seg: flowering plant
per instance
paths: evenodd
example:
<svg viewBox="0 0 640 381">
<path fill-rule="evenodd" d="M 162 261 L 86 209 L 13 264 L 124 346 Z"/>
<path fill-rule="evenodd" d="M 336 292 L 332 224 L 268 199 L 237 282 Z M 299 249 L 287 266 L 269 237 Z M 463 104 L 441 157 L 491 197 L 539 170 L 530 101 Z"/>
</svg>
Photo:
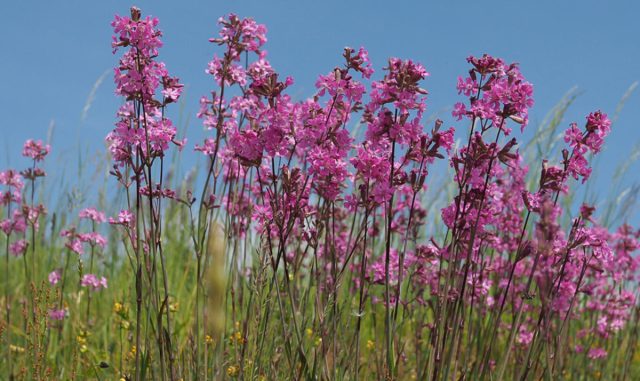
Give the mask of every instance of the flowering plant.
<svg viewBox="0 0 640 381">
<path fill-rule="evenodd" d="M 172 108 L 182 100 L 183 85 L 159 58 L 163 42 L 158 20 L 133 7 L 128 16 L 114 16 L 112 50 L 120 56 L 114 70 L 115 94 L 122 100 L 113 130 L 106 135 L 112 175 L 119 188 L 111 206 L 101 194 L 93 208 L 70 201 L 68 211 L 49 213 L 34 190 L 44 185 L 44 161 L 51 148 L 41 141 L 27 140 L 22 154 L 32 162 L 29 169 L 0 171 L 0 228 L 5 246 L 5 316 L 0 333 L 9 344 L 0 373 L 23 379 L 102 377 L 100 371 L 125 380 L 164 379 L 411 379 L 450 380 L 595 378 L 632 379 L 640 370 L 635 350 L 639 331 L 638 280 L 640 230 L 626 223 L 612 227 L 591 202 L 572 206 L 577 189 L 591 178 L 593 157 L 602 151 L 613 124 L 603 111 L 590 112 L 582 123 L 571 123 L 557 138 L 565 148 L 532 161 L 521 143 L 534 102 L 533 87 L 518 65 L 487 54 L 467 57 L 468 73 L 457 80 L 458 101 L 452 108 L 451 118 L 428 120 L 428 68 L 413 60 L 391 57 L 378 73 L 365 48 L 344 47 L 338 66 L 316 78 L 314 93 L 304 100 L 292 95 L 293 79 L 279 74 L 268 59 L 266 25 L 232 14 L 219 19 L 210 62 L 202 65 L 213 90 L 199 99 L 198 117 L 207 136 L 189 148 L 171 119 Z M 169 153 L 205 158 L 206 165 L 178 180 L 179 167 Z M 12 296 L 12 286 L 22 293 L 22 325 L 16 323 L 18 300 Z M 435 171 L 448 166 L 445 185 L 438 191 Z M 435 193 L 448 196 L 438 211 Z"/>
</svg>

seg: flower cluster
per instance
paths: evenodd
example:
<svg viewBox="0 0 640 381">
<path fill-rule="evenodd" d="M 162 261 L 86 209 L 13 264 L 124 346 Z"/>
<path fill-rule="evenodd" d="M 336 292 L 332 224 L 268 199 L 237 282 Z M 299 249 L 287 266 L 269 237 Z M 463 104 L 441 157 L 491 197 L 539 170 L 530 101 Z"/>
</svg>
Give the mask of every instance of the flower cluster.
<svg viewBox="0 0 640 381">
<path fill-rule="evenodd" d="M 481 57 L 469 56 L 466 61 L 474 67 L 469 71 L 469 76 L 465 78 L 459 77 L 457 85 L 458 93 L 469 97 L 469 105 L 459 102 L 454 107 L 453 116 L 460 120 L 464 117 L 471 119 L 480 119 L 489 122 L 482 127 L 487 129 L 490 124 L 504 131 L 505 135 L 510 135 L 511 129 L 507 127 L 507 118 L 520 124 L 522 129 L 528 124 L 528 109 L 533 106 L 533 86 L 524 79 L 516 62 L 508 65 L 501 59 L 486 54 Z"/>
<path fill-rule="evenodd" d="M 50 151 L 50 146 L 45 144 L 40 140 L 36 141 L 29 139 L 24 143 L 22 156 L 32 159 L 33 163 L 31 167 L 19 172 L 11 169 L 0 172 L 0 185 L 4 186 L 4 191 L 0 190 L 0 205 L 5 209 L 7 214 L 5 218 L 0 218 L 0 230 L 6 234 L 8 242 L 13 234 L 17 235 L 16 239 L 8 245 L 8 251 L 14 256 L 21 256 L 25 254 L 29 246 L 29 242 L 26 238 L 28 226 L 33 228 L 32 234 L 39 230 L 40 217 L 46 214 L 46 208 L 41 204 L 36 205 L 33 196 L 37 179 L 46 175 L 43 169 L 36 166 L 38 162 L 42 162 Z M 31 196 L 29 201 L 25 200 L 22 193 L 25 187 L 25 180 L 29 183 Z"/>
<path fill-rule="evenodd" d="M 116 16 L 112 24 L 114 31 L 113 43 L 114 53 L 121 48 L 128 48 L 121 58 L 118 66 L 114 71 L 117 94 L 126 100 L 118 112 L 119 119 L 114 130 L 106 138 L 112 155 L 119 166 L 134 165 L 136 156 L 145 163 L 156 157 L 162 157 L 172 142 L 181 148 L 185 143 L 176 139 L 176 128 L 163 112 L 166 105 L 177 101 L 183 91 L 183 86 L 176 77 L 171 77 L 164 63 L 157 61 L 158 49 L 162 46 L 161 33 L 157 27 L 159 19 L 148 16 L 142 20 L 140 10 L 133 6 L 130 17 Z"/>
<path fill-rule="evenodd" d="M 565 130 L 564 141 L 569 144 L 572 150 L 569 156 L 565 153 L 565 158 L 564 162 L 567 173 L 577 180 L 581 178 L 583 183 L 588 179 L 592 171 L 585 156 L 589 152 L 595 155 L 600 152 L 604 139 L 610 131 L 611 122 L 603 112 L 599 111 L 588 114 L 584 132 L 580 130 L 576 123 L 572 123 L 569 129 Z"/>
<path fill-rule="evenodd" d="M 612 124 L 601 111 L 590 113 L 583 129 L 572 123 L 564 136 L 567 146 L 559 160 L 542 160 L 540 168 L 531 168 L 512 129 L 519 124 L 521 134 L 527 125 L 534 91 L 517 64 L 488 55 L 468 57 L 468 75 L 458 79 L 456 89 L 466 99 L 453 107 L 452 117 L 469 125 L 455 149 L 456 127 L 445 127 L 444 121 L 424 122 L 427 108 L 426 67 L 410 59 L 391 58 L 376 79 L 366 48 L 344 48 L 340 64 L 317 78 L 314 92 L 306 100 L 290 95 L 294 79 L 278 74 L 265 51 L 266 27 L 253 20 L 232 14 L 219 19 L 220 33 L 209 40 L 217 49 L 205 69 L 215 88 L 200 99 L 198 115 L 207 136 L 193 148 L 207 160 L 202 193 L 185 190 L 185 196 L 163 186 L 162 159 L 171 142 L 178 145 L 175 128 L 165 114 L 165 107 L 178 99 L 183 87 L 156 58 L 162 44 L 157 19 L 142 16 L 134 7 L 130 17 L 115 17 L 113 49 L 128 48 L 115 71 L 117 94 L 125 99 L 114 130 L 107 138 L 116 164 L 113 173 L 128 193 L 135 184 L 135 202 L 129 197 L 124 210 L 107 221 L 125 231 L 133 252 L 138 301 L 147 291 L 169 299 L 167 275 L 155 270 L 164 268 L 162 244 L 165 232 L 164 198 L 185 207 L 198 269 L 211 257 L 217 269 L 229 270 L 233 277 L 265 285 L 272 276 L 267 292 L 282 292 L 287 298 L 278 298 L 280 313 L 292 308 L 291 324 L 301 333 L 311 323 L 311 331 L 339 333 L 322 318 L 331 308 L 332 323 L 340 322 L 341 297 L 355 297 L 354 326 L 360 327 L 369 307 L 375 320 L 384 309 L 384 324 L 373 324 L 373 331 L 384 325 L 386 369 L 393 373 L 411 361 L 393 345 L 398 329 L 416 316 L 430 320 L 417 328 L 417 347 L 427 353 L 424 364 L 433 364 L 432 374 L 420 374 L 421 378 L 440 379 L 442 369 L 462 370 L 483 379 L 497 364 L 491 357 L 505 348 L 502 365 L 507 364 L 511 353 L 524 361 L 542 347 L 555 363 L 565 347 L 594 360 L 608 357 L 606 341 L 626 328 L 638 301 L 627 285 L 636 280 L 638 232 L 627 226 L 614 233 L 600 225 L 593 206 L 584 204 L 575 216 L 559 200 L 572 192 L 569 178 L 587 180 L 591 172 L 587 159 L 601 151 Z M 438 158 L 451 165 L 451 195 L 438 215 L 431 215 L 432 205 L 423 199 L 430 186 L 429 174 Z M 68 230 L 64 232 L 69 249 L 80 254 L 84 243 L 100 246 L 100 238 Z M 106 288 L 106 280 L 90 272 L 81 279 L 81 285 L 92 290 Z M 302 304 L 317 307 L 318 320 L 296 319 Z M 157 341 L 167 340 L 161 332 L 171 330 L 170 308 L 163 311 Z M 464 351 L 471 364 L 451 362 L 462 343 L 475 343 Z M 79 215 L 95 224 L 106 220 L 97 210 L 85 209 Z M 305 339 L 296 334 L 299 357 L 306 364 Z M 59 283 L 60 273 L 50 273 L 50 284 Z M 358 330 L 355 359 L 360 362 Z M 564 343 L 569 329 L 576 337 Z M 348 126 L 361 123 L 363 132 Z M 225 247 L 234 253 L 225 260 Z M 482 328 L 482 341 L 473 337 Z M 240 300 L 233 290 L 230 302 Z M 555 377 L 554 362 L 547 368 Z M 190 173 L 185 188 L 194 183 Z M 531 186 L 533 173 L 540 176 Z M 216 276 L 212 287 L 220 286 Z"/>
<path fill-rule="evenodd" d="M 45 157 L 49 154 L 50 150 L 50 145 L 44 145 L 41 140 L 35 141 L 30 139 L 25 142 L 23 149 L 23 153 L 22 151 L 23 156 L 28 157 L 32 159 L 36 162 L 43 161 Z"/>
<path fill-rule="evenodd" d="M 81 282 L 81 286 L 89 288 L 93 291 L 97 291 L 101 289 L 107 288 L 107 280 L 104 276 L 99 278 L 93 274 L 85 274 L 82 278 Z"/>
</svg>

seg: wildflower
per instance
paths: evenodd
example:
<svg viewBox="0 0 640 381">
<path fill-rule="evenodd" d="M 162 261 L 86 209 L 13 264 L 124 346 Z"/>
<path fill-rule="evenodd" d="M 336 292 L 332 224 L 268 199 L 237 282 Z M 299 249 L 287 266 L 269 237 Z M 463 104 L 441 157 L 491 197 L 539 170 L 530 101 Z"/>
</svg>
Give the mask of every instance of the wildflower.
<svg viewBox="0 0 640 381">
<path fill-rule="evenodd" d="M 77 235 L 79 241 L 84 243 L 88 243 L 92 246 L 99 246 L 103 248 L 106 246 L 107 242 L 106 238 L 104 237 L 100 234 L 96 232 L 92 232 L 90 233 L 81 233 Z"/>
<path fill-rule="evenodd" d="M 235 341 L 240 345 L 244 344 L 245 342 L 245 340 L 242 334 L 242 332 L 238 331 L 237 331 L 234 336 Z"/>
<path fill-rule="evenodd" d="M 68 311 L 65 309 L 50 309 L 49 312 L 49 318 L 52 320 L 62 320 L 68 315 Z"/>
<path fill-rule="evenodd" d="M 525 328 L 526 327 L 521 327 L 520 332 L 519 331 L 517 338 L 516 336 L 516 340 L 519 344 L 528 345 L 529 345 L 533 339 L 534 334 L 530 331 Z"/>
<path fill-rule="evenodd" d="M 107 279 L 104 277 L 99 278 L 93 274 L 84 274 L 81 281 L 81 286 L 86 287 L 90 287 L 93 291 L 97 291 L 104 288 L 107 288 Z"/>
<path fill-rule="evenodd" d="M 56 269 L 57 270 L 52 271 L 48 276 L 49 283 L 52 285 L 56 285 L 60 280 L 61 279 L 61 275 L 60 270 Z"/>
<path fill-rule="evenodd" d="M 29 246 L 28 242 L 24 239 L 19 239 L 21 240 L 16 241 L 9 245 L 9 252 L 14 256 L 19 256 L 23 255 L 26 251 L 27 247 Z"/>
<path fill-rule="evenodd" d="M 504 131 L 505 135 L 509 135 L 511 129 L 506 126 L 506 120 L 510 119 L 521 125 L 521 131 L 528 124 L 528 109 L 533 106 L 533 86 L 524 79 L 517 64 L 506 65 L 502 59 L 485 54 L 481 57 L 469 56 L 466 61 L 474 66 L 467 78 L 459 77 L 457 85 L 458 93 L 470 98 L 470 104 L 468 108 L 462 103 L 456 103 L 452 115 L 459 120 L 464 117 L 471 119 L 477 118 L 492 121 L 492 126 Z"/>
<path fill-rule="evenodd" d="M 214 139 L 205 139 L 204 144 L 201 146 L 196 144 L 194 150 L 202 152 L 203 154 L 211 156 L 212 154 L 213 156 L 216 151 L 216 144 Z"/>
<path fill-rule="evenodd" d="M 135 359 L 136 355 L 137 349 L 135 345 L 133 345 L 130 350 L 127 354 L 127 359 L 130 360 L 131 360 Z"/>
<path fill-rule="evenodd" d="M 30 139 L 25 142 L 22 153 L 23 156 L 32 158 L 35 161 L 43 161 L 44 159 L 50 151 L 50 145 L 44 145 L 41 140 L 35 141 Z"/>
<path fill-rule="evenodd" d="M 65 247 L 79 255 L 82 255 L 84 252 L 83 241 L 80 237 L 80 234 L 77 233 L 74 227 L 69 228 L 71 229 L 61 231 L 60 236 L 65 237 L 67 240 L 65 244 Z"/>
<path fill-rule="evenodd" d="M 422 129 L 420 121 L 426 108 L 425 104 L 427 91 L 421 88 L 419 82 L 429 75 L 423 65 L 409 60 L 403 60 L 396 58 L 390 58 L 386 73 L 382 81 L 374 82 L 370 94 L 371 100 L 365 108 L 364 120 L 368 123 L 366 136 L 367 140 L 375 144 L 385 139 L 403 144 L 409 144 L 420 136 Z M 397 110 L 396 114 L 386 106 L 392 104 Z"/>
<path fill-rule="evenodd" d="M 24 353 L 25 351 L 25 349 L 23 347 L 14 345 L 10 344 L 12 345 L 9 345 L 10 351 L 14 353 Z"/>
<path fill-rule="evenodd" d="M 97 223 L 101 223 L 106 221 L 105 214 L 99 211 L 94 208 L 87 208 L 82 210 L 79 213 L 79 217 L 82 218 L 89 219 Z"/>
<path fill-rule="evenodd" d="M 182 86 L 177 78 L 169 75 L 164 63 L 156 61 L 158 50 L 162 45 L 160 38 L 163 34 L 157 29 L 158 19 L 149 17 L 141 18 L 140 10 L 134 7 L 131 11 L 131 17 L 123 17 L 116 15 L 112 25 L 114 29 L 113 43 L 114 53 L 121 47 L 129 48 L 121 58 L 118 66 L 114 71 L 116 86 L 116 94 L 123 96 L 127 100 L 118 113 L 119 119 L 115 128 L 106 138 L 111 153 L 119 167 L 131 162 L 133 156 L 142 156 L 145 160 L 155 157 L 163 156 L 171 142 L 179 146 L 183 143 L 175 140 L 177 130 L 160 109 L 167 104 L 177 101 L 182 91 Z M 162 103 L 154 98 L 159 91 L 162 96 Z M 137 110 L 134 104 L 143 105 L 142 111 Z"/>
<path fill-rule="evenodd" d="M 604 143 L 604 139 L 610 131 L 611 122 L 606 115 L 600 111 L 596 111 L 589 114 L 586 118 L 587 120 L 584 133 L 579 129 L 576 123 L 572 123 L 565 133 L 564 139 L 572 149 L 571 153 L 565 153 L 565 164 L 567 173 L 577 180 L 581 178 L 583 183 L 588 179 L 592 171 L 586 158 L 584 155 L 589 151 L 594 155 L 600 152 L 601 148 Z"/>
<path fill-rule="evenodd" d="M 12 170 L 8 170 L 0 173 L 0 184 L 5 185 L 16 190 L 21 191 L 24 186 L 23 180 L 21 175 L 16 171 Z"/>
<path fill-rule="evenodd" d="M 607 356 L 607 352 L 605 349 L 598 347 L 594 348 L 591 348 L 588 352 L 587 357 L 588 357 L 593 360 L 597 359 L 604 358 Z"/>
<path fill-rule="evenodd" d="M 236 377 L 239 373 L 240 367 L 236 365 L 232 365 L 228 367 L 227 368 L 227 375 L 230 377 Z"/>
<path fill-rule="evenodd" d="M 117 224 L 130 227 L 134 227 L 133 226 L 135 220 L 135 216 L 129 211 L 127 210 L 123 210 L 119 212 L 117 219 L 115 218 L 109 218 L 109 223 L 112 224 Z"/>
<path fill-rule="evenodd" d="M 218 38 L 212 38 L 208 41 L 220 45 L 227 44 L 229 47 L 229 58 L 232 60 L 239 60 L 241 52 L 247 51 L 259 53 L 260 49 L 267 40 L 266 35 L 267 30 L 266 26 L 255 22 L 252 18 L 246 18 L 242 19 L 232 13 L 225 17 L 218 18 L 218 22 L 222 27 Z"/>
</svg>

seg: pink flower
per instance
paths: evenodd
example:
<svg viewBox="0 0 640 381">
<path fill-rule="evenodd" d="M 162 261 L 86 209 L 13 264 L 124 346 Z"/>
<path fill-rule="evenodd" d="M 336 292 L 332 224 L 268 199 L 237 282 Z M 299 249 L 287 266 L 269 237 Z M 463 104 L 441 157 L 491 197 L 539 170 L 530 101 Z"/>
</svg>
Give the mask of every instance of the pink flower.
<svg viewBox="0 0 640 381">
<path fill-rule="evenodd" d="M 92 274 L 85 274 L 82 279 L 81 282 L 81 286 L 86 287 L 90 287 L 93 291 L 97 291 L 104 288 L 107 288 L 107 279 L 104 277 L 98 278 L 96 275 Z"/>
<path fill-rule="evenodd" d="M 48 276 L 49 283 L 52 285 L 56 285 L 61 279 L 61 274 L 59 270 L 53 270 Z"/>
<path fill-rule="evenodd" d="M 156 55 L 158 48 L 163 45 L 159 37 L 162 35 L 156 28 L 158 24 L 158 19 L 147 16 L 145 19 L 140 19 L 141 15 L 140 9 L 136 7 L 131 7 L 131 17 L 124 17 L 116 15 L 113 22 L 111 24 L 116 34 L 113 37 L 112 47 L 114 48 L 114 53 L 120 47 L 125 47 L 132 46 L 146 55 Z"/>
<path fill-rule="evenodd" d="M 82 243 L 82 241 L 78 239 L 74 239 L 69 241 L 66 245 L 67 248 L 79 255 L 81 255 L 84 253 L 84 249 Z"/>
<path fill-rule="evenodd" d="M 32 158 L 35 161 L 42 161 L 50 151 L 50 145 L 44 145 L 41 140 L 35 141 L 30 139 L 25 142 L 22 154 L 23 156 Z"/>
<path fill-rule="evenodd" d="M 456 103 L 452 115 L 459 120 L 463 117 L 491 120 L 493 127 L 500 128 L 507 136 L 512 130 L 506 126 L 508 118 L 520 124 L 522 129 L 528 124 L 528 109 L 533 106 L 533 86 L 525 80 L 520 71 L 517 64 L 506 65 L 503 60 L 485 54 L 480 58 L 471 56 L 466 59 L 474 67 L 470 72 L 469 77 L 458 79 L 457 87 L 459 94 L 463 94 L 470 99 L 469 109 L 463 103 Z"/>
<path fill-rule="evenodd" d="M 87 208 L 82 210 L 79 213 L 79 217 L 82 218 L 89 219 L 97 223 L 101 223 L 106 221 L 105 214 L 99 211 L 94 208 Z"/>
<path fill-rule="evenodd" d="M 595 360 L 596 359 L 605 358 L 607 355 L 607 351 L 602 348 L 598 347 L 596 348 L 591 348 L 588 352 L 587 356 L 591 359 Z"/>
<path fill-rule="evenodd" d="M 171 77 L 167 75 L 167 76 L 162 77 L 162 82 L 163 88 L 162 92 L 161 92 L 165 99 L 165 103 L 176 102 L 182 93 L 184 85 L 179 82 L 179 78 L 175 77 Z"/>
<path fill-rule="evenodd" d="M 126 210 L 123 210 L 119 212 L 117 219 L 111 218 L 109 218 L 109 223 L 112 224 L 118 224 L 120 225 L 132 227 L 134 222 L 135 222 L 135 217 L 130 211 Z"/>
<path fill-rule="evenodd" d="M 344 54 L 347 61 L 347 67 L 361 73 L 363 78 L 370 78 L 374 71 L 370 62 L 368 52 L 364 47 L 360 47 L 357 53 L 353 56 L 354 50 L 351 48 L 347 47 Z"/>
<path fill-rule="evenodd" d="M 0 173 L 0 184 L 8 186 L 11 188 L 14 188 L 19 191 L 23 188 L 24 184 L 21 175 L 16 171 L 12 170 L 8 170 Z"/>
<path fill-rule="evenodd" d="M 592 170 L 585 156 L 588 151 L 595 155 L 600 151 L 606 137 L 610 131 L 610 127 L 611 123 L 606 114 L 600 111 L 596 111 L 587 115 L 587 121 L 584 133 L 579 129 L 576 123 L 572 123 L 565 133 L 564 139 L 573 150 L 565 160 L 566 169 L 568 174 L 577 180 L 581 178 L 583 183 L 589 178 Z"/>
<path fill-rule="evenodd" d="M 460 120 L 467 115 L 468 112 L 465 105 L 461 102 L 457 102 L 454 106 L 452 113 L 452 116 L 457 119 L 455 120 Z"/>
<path fill-rule="evenodd" d="M 85 242 L 88 243 L 93 246 L 97 245 L 103 248 L 107 245 L 107 241 L 101 234 L 94 232 L 90 232 L 92 233 L 86 233 L 78 234 L 78 237 L 81 242 Z"/>
<path fill-rule="evenodd" d="M 475 81 L 471 78 L 466 78 L 458 77 L 458 81 L 456 87 L 458 91 L 458 94 L 463 94 L 468 97 L 475 93 L 477 91 L 477 87 L 478 87 Z"/>
<path fill-rule="evenodd" d="M 434 141 L 438 147 L 443 147 L 450 154 L 454 144 L 454 138 L 455 130 L 453 127 L 443 132 L 436 132 L 433 137 Z"/>
<path fill-rule="evenodd" d="M 160 38 L 162 34 L 157 28 L 158 20 L 154 18 L 141 19 L 140 9 L 133 7 L 131 11 L 131 17 L 116 16 L 112 24 L 115 34 L 113 41 L 114 52 L 121 47 L 130 47 L 120 59 L 118 66 L 114 70 L 114 78 L 116 85 L 116 94 L 123 96 L 126 101 L 118 113 L 120 120 L 116 123 L 116 127 L 106 138 L 112 155 L 119 166 L 127 165 L 134 157 L 141 156 L 145 159 L 163 156 L 171 142 L 179 146 L 183 143 L 175 140 L 176 130 L 169 119 L 164 117 L 163 106 L 176 101 L 182 93 L 183 87 L 178 78 L 170 76 L 164 63 L 156 61 L 158 50 L 162 45 Z"/>
<path fill-rule="evenodd" d="M 58 321 L 63 320 L 67 315 L 68 317 L 68 311 L 65 309 L 50 309 L 49 312 L 49 319 Z"/>
<path fill-rule="evenodd" d="M 229 45 L 230 57 L 234 60 L 238 60 L 240 55 L 244 51 L 249 51 L 259 53 L 261 47 L 267 40 L 266 36 L 267 28 L 263 24 L 258 24 L 251 18 L 246 18 L 242 19 L 234 14 L 230 14 L 225 18 L 219 18 L 218 23 L 222 26 L 219 38 L 213 38 L 209 40 L 220 45 L 225 44 Z"/>
<path fill-rule="evenodd" d="M 25 253 L 28 246 L 28 242 L 24 239 L 23 239 L 16 241 L 9 245 L 9 251 L 12 255 L 16 256 L 20 256 L 24 254 Z"/>
<path fill-rule="evenodd" d="M 215 139 L 209 138 L 210 139 L 205 139 L 204 144 L 201 146 L 197 144 L 196 144 L 194 149 L 195 151 L 199 151 L 206 155 L 211 156 L 215 154 L 216 150 L 216 146 Z"/>
<path fill-rule="evenodd" d="M 26 231 L 27 225 L 27 221 L 19 210 L 15 210 L 13 214 L 13 218 L 1 220 L 0 223 L 0 229 L 7 235 L 8 235 L 14 232 L 22 233 Z"/>
</svg>

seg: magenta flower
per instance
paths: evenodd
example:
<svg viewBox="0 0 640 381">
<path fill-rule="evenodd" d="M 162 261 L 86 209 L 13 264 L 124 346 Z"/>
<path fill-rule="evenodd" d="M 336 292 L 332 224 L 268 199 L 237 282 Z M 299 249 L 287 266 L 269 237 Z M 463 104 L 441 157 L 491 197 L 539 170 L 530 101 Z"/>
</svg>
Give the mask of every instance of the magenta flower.
<svg viewBox="0 0 640 381">
<path fill-rule="evenodd" d="M 19 256 L 23 255 L 26 251 L 27 247 L 29 246 L 28 242 L 24 239 L 19 239 L 21 240 L 16 241 L 9 245 L 9 252 L 14 256 Z"/>
<path fill-rule="evenodd" d="M 105 238 L 100 234 L 96 232 L 91 232 L 89 233 L 84 233 L 78 234 L 78 240 L 81 242 L 88 243 L 93 246 L 99 246 L 103 248 L 106 246 L 107 242 L 106 238 Z"/>
<path fill-rule="evenodd" d="M 171 142 L 179 146 L 183 143 L 175 140 L 176 130 L 171 121 L 164 116 L 163 110 L 166 105 L 177 101 L 183 90 L 178 78 L 170 76 L 164 63 L 156 61 L 158 50 L 162 45 L 160 38 L 162 34 L 157 28 L 158 20 L 147 16 L 142 20 L 139 8 L 132 7 L 130 17 L 116 16 L 112 24 L 115 34 L 113 38 L 114 54 L 121 46 L 130 48 L 122 55 L 118 67 L 114 70 L 117 94 L 122 96 L 127 100 L 118 113 L 120 120 L 116 123 L 116 127 L 106 138 L 112 155 L 119 166 L 124 166 L 137 156 L 151 158 L 163 156 Z M 136 108 L 134 104 L 142 107 Z M 159 97 L 162 101 L 154 98 Z"/>
<path fill-rule="evenodd" d="M 220 37 L 210 39 L 210 41 L 219 45 L 227 44 L 229 47 L 230 57 L 234 60 L 238 60 L 242 51 L 249 51 L 259 53 L 261 47 L 267 40 L 266 35 L 267 29 L 265 25 L 256 23 L 253 19 L 249 18 L 242 19 L 234 14 L 229 14 L 226 18 L 219 17 L 218 22 L 222 27 L 220 31 Z"/>
<path fill-rule="evenodd" d="M 23 156 L 32 158 L 35 161 L 43 161 L 46 156 L 50 151 L 50 145 L 44 145 L 41 140 L 35 141 L 30 139 L 25 142 L 22 154 Z"/>
<path fill-rule="evenodd" d="M 0 184 L 5 185 L 18 191 L 22 190 L 24 185 L 22 177 L 17 171 L 12 170 L 8 170 L 0 173 Z"/>
<path fill-rule="evenodd" d="M 81 282 L 81 286 L 90 288 L 94 291 L 97 291 L 101 289 L 107 288 L 107 280 L 104 276 L 99 278 L 93 274 L 84 274 Z"/>
<path fill-rule="evenodd" d="M 135 217 L 130 211 L 126 210 L 122 210 L 118 215 L 117 219 L 111 218 L 109 218 L 109 223 L 112 224 L 118 224 L 120 225 L 132 227 L 134 222 L 135 222 Z"/>
<path fill-rule="evenodd" d="M 602 348 L 598 347 L 596 348 L 591 348 L 588 352 L 587 357 L 588 357 L 593 360 L 597 359 L 604 358 L 607 356 L 607 351 Z"/>
<path fill-rule="evenodd" d="M 71 227 L 71 228 L 67 230 L 62 230 L 59 235 L 66 238 L 65 247 L 79 255 L 82 255 L 84 252 L 83 242 L 80 238 L 80 235 L 76 231 L 75 227 Z"/>
<path fill-rule="evenodd" d="M 210 138 L 209 139 L 205 139 L 204 144 L 200 146 L 196 144 L 194 149 L 195 151 L 199 151 L 206 155 L 210 155 L 208 156 L 214 155 L 216 147 L 215 146 L 215 140 Z"/>
<path fill-rule="evenodd" d="M 477 118 L 491 121 L 493 127 L 498 128 L 508 135 L 512 131 L 507 125 L 507 118 L 520 124 L 522 130 L 528 124 L 528 109 L 533 106 L 533 86 L 524 79 L 516 63 L 508 65 L 502 60 L 485 54 L 481 57 L 470 56 L 466 59 L 473 67 L 468 77 L 464 78 L 460 77 L 457 84 L 458 93 L 470 98 L 469 108 L 460 102 L 455 105 L 452 114 L 458 120 L 464 117 L 471 119 Z"/>
<path fill-rule="evenodd" d="M 592 170 L 585 156 L 588 151 L 594 154 L 599 153 L 604 143 L 604 139 L 610 131 L 610 127 L 611 123 L 606 114 L 596 111 L 588 115 L 584 133 L 579 129 L 576 123 L 572 123 L 565 133 L 564 139 L 572 149 L 571 153 L 565 159 L 566 172 L 576 180 L 581 179 L 583 184 L 589 177 Z"/>
<path fill-rule="evenodd" d="M 102 223 L 106 221 L 105 214 L 99 211 L 94 208 L 87 208 L 85 209 L 84 209 L 79 212 L 79 216 L 80 218 L 89 219 L 97 223 Z"/>
<path fill-rule="evenodd" d="M 49 310 L 49 318 L 52 320 L 61 321 L 59 320 L 64 320 L 64 318 L 68 316 L 68 311 L 65 309 L 55 309 L 55 308 Z"/>
<path fill-rule="evenodd" d="M 48 280 L 51 285 L 56 285 L 61 279 L 61 274 L 59 270 L 53 270 L 48 276 Z"/>
<path fill-rule="evenodd" d="M 19 210 L 14 210 L 12 218 L 6 219 L 0 221 L 0 228 L 4 233 L 8 235 L 14 232 L 23 233 L 27 230 L 27 221 Z"/>
</svg>

